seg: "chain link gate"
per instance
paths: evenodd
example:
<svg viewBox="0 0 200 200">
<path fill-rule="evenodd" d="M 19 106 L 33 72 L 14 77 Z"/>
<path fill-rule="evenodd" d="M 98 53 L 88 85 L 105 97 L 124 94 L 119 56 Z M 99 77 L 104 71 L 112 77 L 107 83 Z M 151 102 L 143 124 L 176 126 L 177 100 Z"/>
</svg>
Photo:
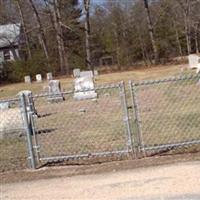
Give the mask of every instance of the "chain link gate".
<svg viewBox="0 0 200 200">
<path fill-rule="evenodd" d="M 53 161 L 60 161 L 74 159 L 93 158 L 97 160 L 102 157 L 117 156 L 132 154 L 133 152 L 133 148 L 130 123 L 124 82 L 117 84 L 112 84 L 95 88 L 98 95 L 97 99 L 76 101 L 73 96 L 75 91 L 62 92 L 62 95 L 65 100 L 55 103 L 57 102 L 52 103 L 48 101 L 48 94 L 38 95 L 33 97 L 35 109 L 37 112 L 37 117 L 31 117 L 32 127 L 32 133 L 33 147 L 35 150 L 35 156 L 38 161 L 50 162 Z"/>
<path fill-rule="evenodd" d="M 176 149 L 179 147 L 185 147 L 200 144 L 200 74 L 196 75 L 192 75 L 177 77 L 166 79 L 143 81 L 137 82 L 135 83 L 131 81 L 129 83 L 131 93 L 133 109 L 133 116 L 135 116 L 135 127 L 137 132 L 135 141 L 137 148 L 137 152 L 141 155 L 145 156 L 149 153 Z"/>
</svg>

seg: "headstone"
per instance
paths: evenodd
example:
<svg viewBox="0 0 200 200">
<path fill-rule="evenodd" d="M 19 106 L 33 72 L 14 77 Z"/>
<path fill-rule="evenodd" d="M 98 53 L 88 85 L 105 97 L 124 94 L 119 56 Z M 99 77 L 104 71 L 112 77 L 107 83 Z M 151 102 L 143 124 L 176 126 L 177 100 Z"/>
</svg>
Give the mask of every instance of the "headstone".
<svg viewBox="0 0 200 200">
<path fill-rule="evenodd" d="M 83 71 L 81 72 L 80 73 L 80 77 L 86 77 L 93 78 L 94 76 L 92 71 Z"/>
<path fill-rule="evenodd" d="M 194 68 L 198 68 L 197 67 L 200 62 L 200 57 L 199 56 L 195 54 L 192 54 L 188 56 L 189 63 L 189 67 L 192 69 Z"/>
<path fill-rule="evenodd" d="M 4 110 L 9 109 L 10 105 L 9 102 L 0 102 L 0 110 Z"/>
<path fill-rule="evenodd" d="M 81 77 L 76 79 L 75 80 L 75 90 L 74 97 L 76 100 L 80 100 L 91 99 L 97 98 L 97 93 L 95 91 L 94 83 L 92 78 L 90 77 Z"/>
<path fill-rule="evenodd" d="M 94 70 L 94 76 L 98 76 L 99 74 L 97 70 Z"/>
<path fill-rule="evenodd" d="M 29 76 L 25 76 L 24 79 L 25 83 L 31 83 L 31 77 Z"/>
<path fill-rule="evenodd" d="M 73 70 L 73 76 L 76 78 L 80 77 L 80 70 L 81 69 L 77 68 Z"/>
<path fill-rule="evenodd" d="M 41 74 L 37 74 L 36 77 L 36 81 L 38 82 L 42 82 L 42 78 Z"/>
<path fill-rule="evenodd" d="M 48 73 L 47 74 L 47 80 L 49 81 L 53 79 L 53 76 L 51 72 L 50 72 Z"/>
<path fill-rule="evenodd" d="M 63 94 L 62 96 L 60 81 L 58 80 L 52 80 L 50 81 L 49 82 L 49 92 L 48 101 L 53 102 L 63 101 L 64 99 Z"/>
</svg>

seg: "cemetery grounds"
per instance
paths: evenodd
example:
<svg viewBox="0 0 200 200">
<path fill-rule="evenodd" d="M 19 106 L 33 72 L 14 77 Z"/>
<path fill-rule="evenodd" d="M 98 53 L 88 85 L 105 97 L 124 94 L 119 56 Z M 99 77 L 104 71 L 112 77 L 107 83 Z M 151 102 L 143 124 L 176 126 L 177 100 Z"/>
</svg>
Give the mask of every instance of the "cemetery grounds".
<svg viewBox="0 0 200 200">
<path fill-rule="evenodd" d="M 144 70 L 138 70 L 127 72 L 100 75 L 96 81 L 97 85 L 115 83 L 109 88 L 103 87 L 98 94 L 99 98 L 95 101 L 88 100 L 82 101 L 74 101 L 73 96 L 73 92 L 66 92 L 64 96 L 66 100 L 62 102 L 49 104 L 45 95 L 39 95 L 35 97 L 35 104 L 36 108 L 39 113 L 39 118 L 34 122 L 37 129 L 37 137 L 33 139 L 39 141 L 41 151 L 36 155 L 45 158 L 52 157 L 56 155 L 61 157 L 66 154 L 73 155 L 89 154 L 91 152 L 99 152 L 120 151 L 126 149 L 127 143 L 123 119 L 124 115 L 121 105 L 117 83 L 123 79 L 126 84 L 127 105 L 131 110 L 131 95 L 128 89 L 128 85 L 127 80 L 132 80 L 157 79 L 174 75 L 180 75 L 180 66 L 167 66 L 169 67 L 156 68 Z M 141 116 L 144 123 L 142 128 L 143 132 L 143 144 L 150 147 L 155 144 L 177 143 L 180 141 L 199 139 L 200 107 L 199 86 L 194 86 L 193 81 L 188 81 L 180 85 L 175 83 L 173 88 L 165 84 L 158 84 L 154 87 L 148 87 L 144 89 L 142 84 L 140 87 L 138 97 L 141 109 Z M 11 138 L 6 138 L 1 140 L 0 171 L 14 170 L 27 168 L 27 153 L 25 139 L 24 137 L 16 137 L 15 139 Z M 21 83 L 20 84 L 1 86 L 0 91 L 1 98 L 12 97 L 23 89 L 30 89 L 36 94 L 42 94 L 42 88 L 46 83 L 34 83 L 28 86 Z M 176 149 L 170 148 L 165 152 L 152 150 L 149 155 L 158 154 L 158 155 L 191 152 L 199 152 L 199 145 L 194 145 Z M 69 160 L 66 164 L 87 164 L 103 162 L 105 158 L 101 159 L 96 158 L 91 161 L 85 160 Z M 69 79 L 61 79 L 61 86 L 64 91 L 71 91 L 73 79 Z M 135 132 L 136 128 L 134 123 L 135 119 L 131 112 L 129 112 L 132 132 L 132 140 L 135 141 Z M 109 160 L 124 159 L 123 155 L 116 158 L 111 156 Z M 182 99 L 186 99 L 190 96 L 185 105 L 181 104 Z M 152 110 L 145 110 L 150 106 Z M 190 72 L 184 70 L 186 74 Z M 41 161 L 41 165 L 45 163 Z"/>
</svg>

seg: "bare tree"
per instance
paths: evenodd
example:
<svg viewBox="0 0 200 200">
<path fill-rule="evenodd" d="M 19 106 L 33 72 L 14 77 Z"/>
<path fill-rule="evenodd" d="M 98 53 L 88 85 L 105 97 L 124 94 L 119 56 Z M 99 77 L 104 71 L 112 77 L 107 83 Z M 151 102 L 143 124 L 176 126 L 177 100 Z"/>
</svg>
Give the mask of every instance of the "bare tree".
<svg viewBox="0 0 200 200">
<path fill-rule="evenodd" d="M 58 47 L 60 70 L 62 74 L 66 74 L 65 73 L 69 75 L 69 67 L 67 53 L 65 49 L 63 35 L 62 30 L 62 26 L 60 10 L 59 5 L 57 0 L 54 0 L 53 3 L 53 16 L 54 26 L 56 33 L 57 47 Z"/>
<path fill-rule="evenodd" d="M 94 70 L 91 64 L 91 58 L 90 43 L 90 32 L 91 34 L 90 25 L 90 0 L 84 0 L 84 5 L 85 21 L 85 40 L 86 56 L 86 65 L 88 69 Z"/>
<path fill-rule="evenodd" d="M 45 32 L 40 18 L 39 13 L 33 1 L 34 0 L 29 0 L 29 2 L 31 6 L 35 16 L 36 21 L 38 26 L 39 32 L 39 37 L 41 41 L 44 52 L 45 55 L 47 60 L 49 60 L 49 55 L 47 45 L 45 34 Z"/>
<path fill-rule="evenodd" d="M 191 0 L 176 0 L 178 3 L 183 13 L 184 24 L 185 34 L 187 46 L 187 51 L 189 55 L 191 52 L 191 23 L 190 19 L 191 9 Z"/>
<path fill-rule="evenodd" d="M 146 13 L 148 28 L 149 33 L 153 49 L 154 54 L 155 64 L 157 64 L 159 59 L 157 46 L 156 43 L 155 39 L 153 26 L 150 13 L 149 7 L 148 0 L 144 0 L 144 5 Z"/>
<path fill-rule="evenodd" d="M 29 59 L 30 58 L 32 58 L 31 50 L 30 45 L 29 37 L 28 37 L 26 25 L 25 20 L 24 14 L 22 10 L 21 3 L 21 2 L 22 1 L 18 0 L 16 2 L 18 9 L 21 21 L 21 23 L 24 35 L 26 45 L 28 54 Z"/>
</svg>

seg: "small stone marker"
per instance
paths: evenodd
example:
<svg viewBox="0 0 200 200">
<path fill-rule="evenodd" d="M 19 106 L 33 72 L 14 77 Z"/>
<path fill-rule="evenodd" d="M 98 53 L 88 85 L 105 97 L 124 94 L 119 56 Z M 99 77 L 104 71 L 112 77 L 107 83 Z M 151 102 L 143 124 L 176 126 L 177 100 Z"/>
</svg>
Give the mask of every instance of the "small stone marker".
<svg viewBox="0 0 200 200">
<path fill-rule="evenodd" d="M 98 76 L 99 74 L 97 70 L 94 70 L 94 76 Z"/>
<path fill-rule="evenodd" d="M 73 76 L 76 78 L 80 77 L 80 70 L 81 69 L 77 68 L 73 70 Z"/>
<path fill-rule="evenodd" d="M 195 54 L 192 54 L 188 56 L 189 64 L 189 66 L 191 69 L 199 67 L 198 66 L 199 63 L 200 65 L 200 57 L 199 56 Z"/>
<path fill-rule="evenodd" d="M 81 72 L 80 73 L 80 77 L 86 77 L 93 78 L 94 76 L 92 71 L 83 71 Z"/>
<path fill-rule="evenodd" d="M 24 79 L 25 83 L 31 83 L 31 77 L 29 76 L 25 76 Z"/>
<path fill-rule="evenodd" d="M 0 110 L 6 110 L 10 108 L 10 106 L 9 102 L 0 102 Z"/>
<path fill-rule="evenodd" d="M 61 88 L 60 81 L 58 80 L 53 80 L 49 81 L 49 92 L 48 101 L 53 102 L 63 101 L 64 99 L 64 98 L 61 92 Z"/>
<path fill-rule="evenodd" d="M 47 80 L 49 81 L 53 79 L 53 76 L 51 72 L 50 72 L 48 73 L 47 74 Z"/>
<path fill-rule="evenodd" d="M 36 77 L 36 81 L 38 82 L 42 82 L 42 78 L 41 74 L 37 74 Z"/>
<path fill-rule="evenodd" d="M 97 93 L 95 92 L 94 81 L 93 83 L 93 78 L 89 77 L 82 77 L 75 79 L 75 90 L 74 97 L 76 100 L 80 100 L 91 99 L 97 98 Z"/>
</svg>

